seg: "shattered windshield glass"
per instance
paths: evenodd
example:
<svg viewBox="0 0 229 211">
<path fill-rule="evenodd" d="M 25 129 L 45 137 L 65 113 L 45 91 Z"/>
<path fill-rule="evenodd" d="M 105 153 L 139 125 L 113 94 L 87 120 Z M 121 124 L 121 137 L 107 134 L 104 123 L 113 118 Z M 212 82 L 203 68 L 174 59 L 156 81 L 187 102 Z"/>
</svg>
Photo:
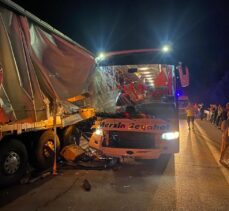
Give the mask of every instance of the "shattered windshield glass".
<svg viewBox="0 0 229 211">
<path fill-rule="evenodd" d="M 136 106 L 136 110 L 152 117 L 153 118 L 171 118 L 175 118 L 176 116 L 176 111 L 175 104 L 165 103 L 149 103 L 145 104 L 140 104 Z"/>
</svg>

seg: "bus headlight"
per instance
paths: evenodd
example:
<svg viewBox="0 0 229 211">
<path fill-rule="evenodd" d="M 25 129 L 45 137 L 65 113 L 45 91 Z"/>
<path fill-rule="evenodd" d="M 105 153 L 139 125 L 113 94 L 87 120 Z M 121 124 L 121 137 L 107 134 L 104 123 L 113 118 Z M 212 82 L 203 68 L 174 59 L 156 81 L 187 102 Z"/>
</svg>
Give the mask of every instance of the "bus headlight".
<svg viewBox="0 0 229 211">
<path fill-rule="evenodd" d="M 96 135 L 103 136 L 103 132 L 102 128 L 96 128 L 95 133 Z"/>
<path fill-rule="evenodd" d="M 172 140 L 180 138 L 179 137 L 179 132 L 177 131 L 173 131 L 175 132 L 167 132 L 162 134 L 161 138 L 165 140 Z"/>
</svg>

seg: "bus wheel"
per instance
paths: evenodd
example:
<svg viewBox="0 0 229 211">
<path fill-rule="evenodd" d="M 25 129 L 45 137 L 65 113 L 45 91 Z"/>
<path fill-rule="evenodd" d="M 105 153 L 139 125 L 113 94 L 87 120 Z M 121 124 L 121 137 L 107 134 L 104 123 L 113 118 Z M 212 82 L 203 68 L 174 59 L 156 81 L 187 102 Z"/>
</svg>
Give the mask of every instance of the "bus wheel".
<svg viewBox="0 0 229 211">
<path fill-rule="evenodd" d="M 62 145 L 63 147 L 66 146 L 73 144 L 79 145 L 80 143 L 81 132 L 79 130 L 75 125 L 71 125 L 64 129 L 63 134 L 63 143 Z"/>
<path fill-rule="evenodd" d="M 55 136 L 53 131 L 51 130 L 47 130 L 42 133 L 37 143 L 35 150 L 35 166 L 40 169 L 42 170 L 50 168 L 53 164 L 54 160 L 55 147 L 54 140 Z M 56 151 L 57 155 L 59 154 L 60 146 L 60 142 L 58 137 L 56 134 Z"/>
<path fill-rule="evenodd" d="M 28 158 L 27 151 L 25 145 L 21 142 L 15 139 L 9 139 L 11 140 L 6 140 L 0 144 L 0 185 L 1 187 L 10 185 L 17 182 L 18 181 L 25 175 L 27 166 Z"/>
</svg>

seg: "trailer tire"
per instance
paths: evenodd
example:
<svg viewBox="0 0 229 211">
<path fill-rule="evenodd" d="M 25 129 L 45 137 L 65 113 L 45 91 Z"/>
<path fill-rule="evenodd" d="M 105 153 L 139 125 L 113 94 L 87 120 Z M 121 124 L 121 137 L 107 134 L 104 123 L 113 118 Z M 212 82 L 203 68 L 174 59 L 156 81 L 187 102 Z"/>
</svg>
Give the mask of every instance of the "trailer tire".
<svg viewBox="0 0 229 211">
<path fill-rule="evenodd" d="M 24 144 L 18 140 L 14 139 L 8 139 L 10 140 L 6 140 L 0 144 L 0 187 L 7 186 L 15 183 L 19 181 L 26 173 L 27 166 L 28 162 L 28 156 L 26 148 Z"/>
<path fill-rule="evenodd" d="M 54 140 L 55 136 L 53 131 L 51 130 L 47 130 L 42 133 L 39 139 L 35 149 L 35 167 L 37 167 L 39 169 L 44 170 L 52 167 L 54 160 Z M 56 152 L 57 156 L 58 156 L 60 148 L 60 142 L 58 136 L 56 136 Z"/>
<path fill-rule="evenodd" d="M 75 125 L 71 125 L 66 128 L 65 129 L 63 133 L 63 140 L 62 147 L 63 147 L 73 144 L 79 145 L 80 143 L 81 132 L 80 131 Z"/>
</svg>

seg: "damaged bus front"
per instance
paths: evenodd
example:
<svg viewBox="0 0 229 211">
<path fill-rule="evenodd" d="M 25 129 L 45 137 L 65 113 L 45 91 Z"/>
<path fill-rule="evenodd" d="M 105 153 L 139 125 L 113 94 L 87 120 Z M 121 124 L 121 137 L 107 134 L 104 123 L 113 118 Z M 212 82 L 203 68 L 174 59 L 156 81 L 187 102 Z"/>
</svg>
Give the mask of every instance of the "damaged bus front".
<svg viewBox="0 0 229 211">
<path fill-rule="evenodd" d="M 104 86 L 105 80 L 108 85 L 105 90 L 108 92 L 103 102 L 111 102 L 100 104 L 100 112 L 97 120 L 94 126 L 95 130 L 89 142 L 90 147 L 98 150 L 103 154 L 107 156 L 118 157 L 130 157 L 144 159 L 156 159 L 162 154 L 170 154 L 179 152 L 179 125 L 177 109 L 175 97 L 175 67 L 170 65 L 149 64 L 151 65 L 130 65 L 102 67 L 96 70 L 104 75 L 100 79 Z M 115 103 L 109 98 L 109 94 L 116 98 Z M 98 97 L 94 103 L 99 104 Z M 103 96 L 101 93 L 101 103 Z M 112 80 L 110 74 L 112 75 Z"/>
</svg>

